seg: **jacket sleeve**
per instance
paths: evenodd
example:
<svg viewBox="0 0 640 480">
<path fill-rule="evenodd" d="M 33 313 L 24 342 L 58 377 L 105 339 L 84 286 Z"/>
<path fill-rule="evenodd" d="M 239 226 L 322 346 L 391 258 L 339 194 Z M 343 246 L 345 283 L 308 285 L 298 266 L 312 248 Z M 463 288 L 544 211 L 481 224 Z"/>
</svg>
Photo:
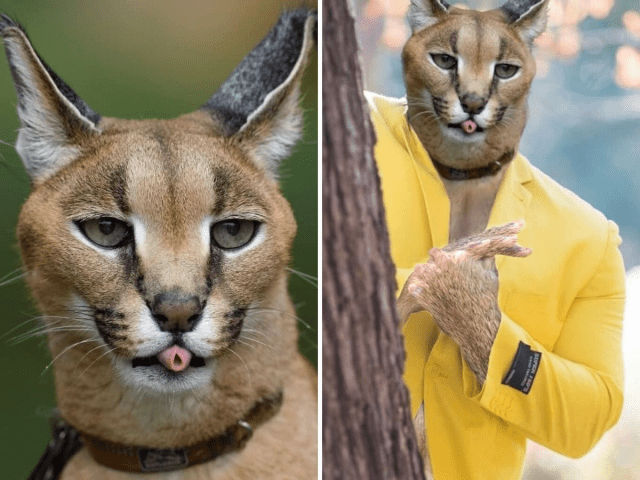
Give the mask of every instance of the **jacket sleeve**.
<svg viewBox="0 0 640 480">
<path fill-rule="evenodd" d="M 618 419 L 623 403 L 622 321 L 624 308 L 625 272 L 618 246 L 621 242 L 616 225 L 610 222 L 606 249 L 599 267 L 571 304 L 558 339 L 551 351 L 547 350 L 512 319 L 503 313 L 501 324 L 491 351 L 487 379 L 481 390 L 467 366 L 463 376 L 465 393 L 491 412 L 521 431 L 527 437 L 557 452 L 575 458 L 586 454 Z M 530 346 L 531 350 L 540 353 L 537 371 L 527 394 L 502 382 L 510 371 L 520 342 Z"/>
<path fill-rule="evenodd" d="M 412 418 L 415 416 L 423 400 L 424 388 L 424 366 L 426 362 L 429 345 L 433 344 L 435 338 L 432 339 L 427 332 L 435 333 L 432 327 L 433 321 L 430 314 L 426 312 L 421 312 L 411 315 L 407 320 L 402 327 L 402 331 L 404 338 L 404 344 L 406 352 L 403 379 L 409 390 L 411 403 Z M 396 279 L 398 287 L 397 297 L 399 296 L 402 288 L 409 276 L 413 272 L 413 268 L 396 268 Z"/>
</svg>

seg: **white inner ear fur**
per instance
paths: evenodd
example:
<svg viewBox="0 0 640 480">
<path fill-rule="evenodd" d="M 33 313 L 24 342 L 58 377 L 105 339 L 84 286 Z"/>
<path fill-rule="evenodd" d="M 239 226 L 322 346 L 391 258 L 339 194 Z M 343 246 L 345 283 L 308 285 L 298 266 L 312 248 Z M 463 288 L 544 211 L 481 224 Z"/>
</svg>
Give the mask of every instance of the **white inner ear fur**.
<svg viewBox="0 0 640 480">
<path fill-rule="evenodd" d="M 269 133 L 262 138 L 250 142 L 249 153 L 256 163 L 276 177 L 279 161 L 288 156 L 292 148 L 302 136 L 302 128 L 303 122 L 302 113 L 298 106 L 299 88 L 294 86 L 282 103 L 278 111 L 272 120 L 273 126 L 268 129 Z M 265 99 L 257 109 L 249 115 L 245 123 L 235 135 L 240 136 L 269 106 L 273 99 L 282 93 L 296 79 L 304 65 L 312 47 L 312 31 L 315 20 L 312 16 L 306 20 L 302 47 L 297 61 L 286 80 L 266 95 Z"/>
<path fill-rule="evenodd" d="M 411 0 L 411 4 L 408 11 L 407 17 L 413 33 L 435 24 L 439 19 L 437 15 L 447 13 L 447 7 L 438 0 Z M 438 4 L 435 8 L 439 9 L 439 12 L 434 11 L 433 7 L 433 3 Z"/>
<path fill-rule="evenodd" d="M 21 124 L 16 144 L 16 149 L 21 158 L 30 177 L 35 180 L 42 180 L 50 176 L 63 166 L 77 158 L 80 152 L 78 148 L 70 143 L 58 112 L 48 109 L 47 100 L 41 93 L 36 80 L 38 73 L 31 69 L 36 68 L 42 71 L 50 88 L 75 117 L 90 131 L 100 133 L 94 123 L 82 115 L 78 109 L 58 89 L 26 37 L 15 28 L 18 38 L 5 37 L 4 42 L 6 46 L 12 53 L 12 64 L 23 84 L 22 101 L 18 103 L 18 114 Z"/>
<path fill-rule="evenodd" d="M 514 23 L 514 24 L 520 36 L 525 42 L 530 43 L 542 33 L 546 29 L 547 21 L 547 4 L 546 0 L 542 0 L 529 7 Z"/>
</svg>

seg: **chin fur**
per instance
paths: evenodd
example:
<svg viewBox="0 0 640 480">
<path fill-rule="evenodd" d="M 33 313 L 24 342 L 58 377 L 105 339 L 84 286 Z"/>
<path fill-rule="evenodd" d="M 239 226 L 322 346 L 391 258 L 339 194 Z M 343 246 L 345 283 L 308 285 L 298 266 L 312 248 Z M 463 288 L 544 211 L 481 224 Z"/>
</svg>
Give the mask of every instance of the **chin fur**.
<svg viewBox="0 0 640 480">
<path fill-rule="evenodd" d="M 173 372 L 161 365 L 141 366 L 133 367 L 131 359 L 116 358 L 114 362 L 114 370 L 117 377 L 124 386 L 141 392 L 161 394 L 173 394 L 182 392 L 203 390 L 210 386 L 215 372 L 215 359 L 207 359 L 203 367 L 189 367 L 181 372 Z"/>
</svg>

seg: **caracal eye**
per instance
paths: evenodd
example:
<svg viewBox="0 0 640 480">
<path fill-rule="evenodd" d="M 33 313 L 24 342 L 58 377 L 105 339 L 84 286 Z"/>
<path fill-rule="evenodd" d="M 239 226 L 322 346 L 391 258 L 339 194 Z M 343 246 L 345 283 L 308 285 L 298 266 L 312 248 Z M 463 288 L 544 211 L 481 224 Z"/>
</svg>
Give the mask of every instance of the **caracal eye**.
<svg viewBox="0 0 640 480">
<path fill-rule="evenodd" d="M 445 54 L 431 54 L 431 56 L 437 66 L 441 68 L 446 70 L 450 70 L 454 69 L 457 65 L 457 59 L 451 55 Z"/>
<path fill-rule="evenodd" d="M 496 65 L 495 70 L 495 75 L 502 79 L 507 79 L 513 77 L 520 67 L 512 64 L 501 63 Z"/>
<path fill-rule="evenodd" d="M 236 219 L 229 219 L 214 224 L 212 227 L 212 238 L 216 245 L 223 249 L 234 249 L 244 246 L 252 240 L 257 230 L 259 223 L 256 221 Z"/>
<path fill-rule="evenodd" d="M 124 245 L 130 238 L 130 228 L 125 222 L 111 217 L 102 217 L 100 218 L 77 222 L 78 226 L 87 238 L 94 243 L 100 246 L 108 248 L 116 248 Z"/>
</svg>

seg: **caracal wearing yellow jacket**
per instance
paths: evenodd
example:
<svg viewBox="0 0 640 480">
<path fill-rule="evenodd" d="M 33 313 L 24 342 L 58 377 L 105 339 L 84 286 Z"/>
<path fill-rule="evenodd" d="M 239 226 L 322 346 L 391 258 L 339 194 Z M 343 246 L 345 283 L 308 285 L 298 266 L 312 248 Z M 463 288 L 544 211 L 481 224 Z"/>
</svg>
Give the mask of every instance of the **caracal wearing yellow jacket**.
<svg viewBox="0 0 640 480">
<path fill-rule="evenodd" d="M 547 0 L 512 0 L 500 9 L 484 13 L 450 7 L 444 0 L 412 0 L 409 16 L 413 34 L 402 52 L 407 100 L 366 95 L 377 137 L 375 152 L 381 178 L 392 252 L 401 291 L 397 306 L 403 320 L 407 360 L 405 374 L 427 476 L 437 479 L 520 479 L 527 438 L 574 458 L 585 454 L 617 420 L 622 404 L 621 324 L 624 301 L 624 273 L 617 227 L 600 213 L 539 171 L 517 152 L 526 117 L 526 100 L 535 69 L 530 43 L 545 29 Z"/>
</svg>

